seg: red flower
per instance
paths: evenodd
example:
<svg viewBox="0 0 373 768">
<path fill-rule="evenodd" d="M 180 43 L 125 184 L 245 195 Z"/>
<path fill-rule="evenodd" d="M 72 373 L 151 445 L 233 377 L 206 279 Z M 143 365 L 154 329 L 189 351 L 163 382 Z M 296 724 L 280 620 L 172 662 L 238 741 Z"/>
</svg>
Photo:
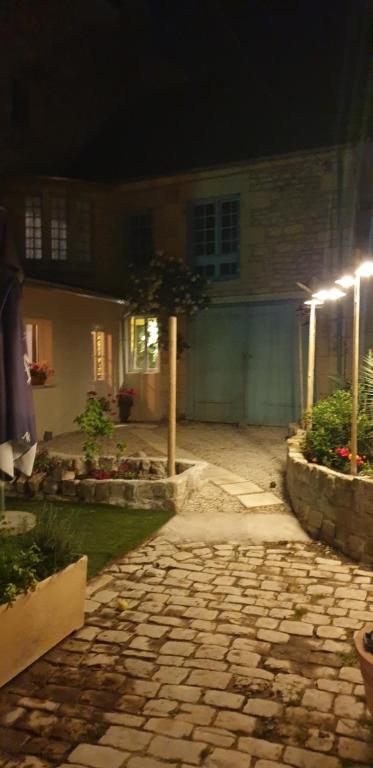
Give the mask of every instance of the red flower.
<svg viewBox="0 0 373 768">
<path fill-rule="evenodd" d="M 90 396 L 96 396 L 97 394 L 97 392 L 92 390 L 90 391 L 89 391 L 86 393 Z"/>
<path fill-rule="evenodd" d="M 336 448 L 335 450 L 337 454 L 344 458 L 349 458 L 350 452 L 348 448 L 344 447 L 340 448 Z"/>
</svg>

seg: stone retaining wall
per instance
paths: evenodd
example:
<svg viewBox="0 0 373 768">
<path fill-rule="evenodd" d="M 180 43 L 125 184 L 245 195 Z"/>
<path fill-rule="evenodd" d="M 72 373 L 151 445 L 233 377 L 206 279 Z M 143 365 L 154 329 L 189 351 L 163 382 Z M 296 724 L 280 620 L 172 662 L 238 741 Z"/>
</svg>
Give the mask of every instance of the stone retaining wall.
<svg viewBox="0 0 373 768">
<path fill-rule="evenodd" d="M 183 460 L 176 463 L 176 475 L 166 478 L 166 460 L 158 457 L 146 457 L 146 459 L 132 458 L 125 459 L 130 464 L 138 465 L 140 461 L 150 467 L 163 465 L 163 472 L 159 472 L 155 479 L 147 479 L 146 473 L 139 479 L 106 479 L 102 480 L 76 477 L 74 470 L 63 467 L 64 458 L 71 468 L 82 463 L 82 457 L 67 456 L 54 454 L 63 464 L 55 470 L 55 476 L 47 476 L 42 473 L 35 474 L 29 479 L 23 476 L 13 483 L 6 483 L 6 496 L 31 498 L 42 501 L 62 501 L 111 504 L 123 507 L 161 509 L 180 512 L 189 496 L 202 484 L 207 463 Z"/>
<path fill-rule="evenodd" d="M 288 492 L 294 512 L 307 532 L 314 538 L 319 538 L 334 546 L 344 553 L 356 559 L 373 564 L 373 481 L 366 478 L 348 476 L 319 465 L 307 463 L 299 447 L 304 432 L 298 432 L 296 436 L 289 439 L 286 476 Z"/>
</svg>

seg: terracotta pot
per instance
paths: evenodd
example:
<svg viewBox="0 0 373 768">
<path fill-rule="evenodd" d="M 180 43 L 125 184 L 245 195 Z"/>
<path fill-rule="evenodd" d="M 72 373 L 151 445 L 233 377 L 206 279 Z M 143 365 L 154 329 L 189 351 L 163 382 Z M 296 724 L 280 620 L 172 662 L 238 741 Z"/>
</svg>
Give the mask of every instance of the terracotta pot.
<svg viewBox="0 0 373 768">
<path fill-rule="evenodd" d="M 359 658 L 361 673 L 362 673 L 365 689 L 367 707 L 373 716 L 373 654 L 365 650 L 363 641 L 365 633 L 373 631 L 373 624 L 368 624 L 356 633 L 354 638 L 355 646 Z"/>
<path fill-rule="evenodd" d="M 31 376 L 31 381 L 32 385 L 43 385 L 46 383 L 46 379 L 45 375 L 32 373 Z"/>
<path fill-rule="evenodd" d="M 133 398 L 129 396 L 118 398 L 119 413 L 120 421 L 121 423 L 125 423 L 128 421 L 131 411 L 133 404 Z"/>
</svg>

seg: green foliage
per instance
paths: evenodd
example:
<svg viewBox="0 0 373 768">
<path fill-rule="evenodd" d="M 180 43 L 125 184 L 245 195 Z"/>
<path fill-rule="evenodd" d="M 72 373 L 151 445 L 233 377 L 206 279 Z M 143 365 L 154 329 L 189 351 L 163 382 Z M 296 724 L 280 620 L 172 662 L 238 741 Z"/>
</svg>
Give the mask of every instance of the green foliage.
<svg viewBox="0 0 373 768">
<path fill-rule="evenodd" d="M 209 305 L 208 284 L 206 278 L 191 271 L 185 263 L 177 259 L 164 257 L 160 255 L 151 260 L 150 265 L 134 264 L 129 264 L 128 280 L 126 287 L 126 296 L 129 300 L 132 314 L 154 315 L 158 318 L 160 327 L 160 345 L 167 350 L 168 340 L 167 317 L 172 316 L 190 316 Z M 188 345 L 178 332 L 177 347 L 179 357 Z"/>
<path fill-rule="evenodd" d="M 37 573 L 37 569 L 40 563 L 41 555 L 35 543 L 25 548 L 21 548 L 16 551 L 10 546 L 9 537 L 1 536 L 0 565 L 0 604 L 11 603 L 14 601 L 18 594 L 25 593 L 29 590 L 34 588 L 38 580 Z"/>
<path fill-rule="evenodd" d="M 370 349 L 366 355 L 364 356 L 361 370 L 362 390 L 363 408 L 369 419 L 373 422 L 373 349 Z"/>
<path fill-rule="evenodd" d="M 38 582 L 63 569 L 78 558 L 76 539 L 71 527 L 58 513 L 46 507 L 38 514 L 36 526 L 30 531 L 15 537 L 5 534 L 0 535 L 0 604 L 13 602 L 18 595 L 34 588 Z"/>
<path fill-rule="evenodd" d="M 352 402 L 351 392 L 340 388 L 323 400 L 319 401 L 312 409 L 312 428 L 305 437 L 303 448 L 306 459 L 342 471 L 349 471 L 348 450 L 346 450 L 346 455 L 339 455 L 336 449 L 349 449 L 351 437 L 351 424 Z M 372 425 L 366 413 L 360 412 L 358 419 L 358 451 L 360 455 L 368 459 L 373 458 L 372 453 L 373 448 L 371 439 Z"/>
<path fill-rule="evenodd" d="M 55 510 L 51 507 L 46 505 L 37 518 L 37 523 L 34 529 L 28 534 L 31 538 L 32 542 L 32 546 L 36 546 L 40 555 L 40 561 L 37 567 L 37 572 L 38 580 L 42 580 L 50 575 L 63 569 L 79 557 L 76 533 L 73 529 L 70 522 L 63 519 L 59 514 L 59 510 Z"/>
<path fill-rule="evenodd" d="M 85 434 L 86 439 L 83 445 L 83 449 L 86 460 L 93 460 L 100 454 L 100 446 L 99 437 L 112 437 L 114 427 L 111 417 L 102 401 L 97 399 L 96 393 L 88 392 L 85 410 L 74 419 L 74 423 L 77 423 L 81 430 Z"/>
</svg>

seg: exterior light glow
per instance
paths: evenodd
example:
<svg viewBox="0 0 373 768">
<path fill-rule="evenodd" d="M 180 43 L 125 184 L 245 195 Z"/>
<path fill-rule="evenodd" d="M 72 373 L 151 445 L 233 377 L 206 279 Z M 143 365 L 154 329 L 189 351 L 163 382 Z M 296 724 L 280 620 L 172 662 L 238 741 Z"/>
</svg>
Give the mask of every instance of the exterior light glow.
<svg viewBox="0 0 373 768">
<path fill-rule="evenodd" d="M 346 295 L 344 292 L 337 288 L 333 288 L 321 290 L 313 294 L 313 298 L 319 299 L 321 301 L 336 300 Z"/>
<path fill-rule="evenodd" d="M 355 274 L 359 277 L 369 277 L 373 276 L 373 261 L 367 261 L 362 263 L 356 271 Z"/>
<path fill-rule="evenodd" d="M 312 299 L 304 302 L 305 305 L 309 305 L 309 306 L 313 305 L 315 306 L 319 306 L 323 305 L 324 302 L 318 299 Z"/>
<path fill-rule="evenodd" d="M 339 285 L 343 288 L 347 289 L 351 287 L 355 284 L 355 278 L 351 275 L 344 275 L 343 277 L 335 281 L 337 285 Z"/>
</svg>

